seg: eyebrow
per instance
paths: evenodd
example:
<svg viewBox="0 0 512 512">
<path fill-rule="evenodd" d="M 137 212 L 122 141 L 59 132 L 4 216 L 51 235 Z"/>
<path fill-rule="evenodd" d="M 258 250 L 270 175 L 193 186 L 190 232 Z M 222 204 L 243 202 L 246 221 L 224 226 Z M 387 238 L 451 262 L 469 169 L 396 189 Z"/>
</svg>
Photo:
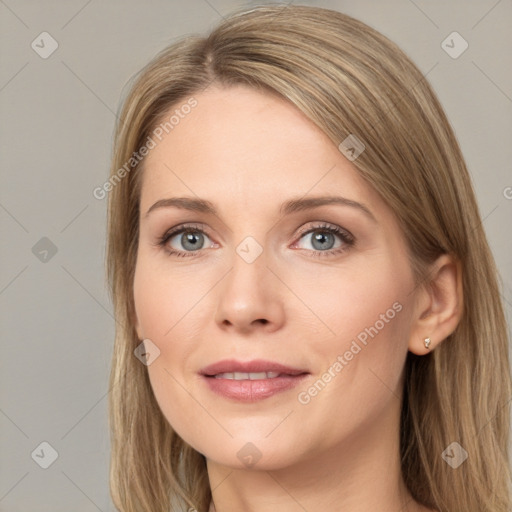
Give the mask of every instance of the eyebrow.
<svg viewBox="0 0 512 512">
<path fill-rule="evenodd" d="M 357 209 L 362 212 L 374 222 L 378 223 L 375 217 L 368 207 L 363 204 L 353 200 L 338 196 L 318 196 L 320 197 L 298 198 L 290 199 L 282 204 L 279 211 L 281 215 L 288 215 L 300 211 L 308 210 L 331 204 L 346 206 Z M 145 214 L 145 218 L 153 211 L 160 208 L 167 208 L 171 207 L 218 216 L 218 213 L 213 203 L 204 199 L 189 197 L 174 197 L 159 200 L 152 205 Z"/>
</svg>

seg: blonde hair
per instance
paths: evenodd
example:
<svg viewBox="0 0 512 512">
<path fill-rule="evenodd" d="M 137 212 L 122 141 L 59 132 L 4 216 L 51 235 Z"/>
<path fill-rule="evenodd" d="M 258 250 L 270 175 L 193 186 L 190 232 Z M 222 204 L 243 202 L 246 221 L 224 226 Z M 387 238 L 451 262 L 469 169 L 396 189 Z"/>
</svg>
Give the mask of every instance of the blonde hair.
<svg viewBox="0 0 512 512">
<path fill-rule="evenodd" d="M 400 429 L 403 478 L 412 496 L 421 504 L 442 512 L 507 512 L 511 509 L 508 447 L 511 386 L 507 331 L 495 264 L 486 239 L 470 178 L 456 139 L 437 98 L 421 72 L 395 44 L 365 24 L 339 12 L 315 7 L 274 5 L 241 12 L 225 20 L 207 37 L 188 37 L 163 50 L 140 72 L 126 97 L 115 134 L 108 213 L 107 271 L 117 324 L 110 383 L 109 407 L 111 435 L 111 492 L 115 505 L 123 512 L 151 512 L 186 506 L 206 512 L 212 497 L 204 458 L 175 433 L 156 403 L 145 366 L 132 353 L 139 343 L 134 326 L 133 281 L 138 241 L 140 182 L 144 159 L 120 175 L 119 170 L 139 151 L 171 108 L 184 103 L 213 83 L 226 87 L 240 83 L 287 99 L 323 130 L 337 147 L 351 133 L 364 142 L 366 149 L 353 163 L 363 178 L 383 197 L 396 215 L 405 236 L 418 286 L 428 281 L 427 266 L 442 253 L 452 254 L 461 265 L 465 307 L 457 329 L 431 353 L 423 357 L 407 354 Z M 468 452 L 468 459 L 455 470 L 443 460 L 442 453 L 455 440 Z"/>
</svg>

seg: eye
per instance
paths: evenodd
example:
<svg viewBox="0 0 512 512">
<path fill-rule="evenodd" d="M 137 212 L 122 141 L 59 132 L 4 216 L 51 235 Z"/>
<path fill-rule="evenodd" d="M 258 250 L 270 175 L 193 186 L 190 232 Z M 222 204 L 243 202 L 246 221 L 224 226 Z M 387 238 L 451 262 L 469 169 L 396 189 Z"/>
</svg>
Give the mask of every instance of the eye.
<svg viewBox="0 0 512 512">
<path fill-rule="evenodd" d="M 213 245 L 211 241 L 204 231 L 204 230 L 199 227 L 191 225 L 181 225 L 164 234 L 160 239 L 158 244 L 165 248 L 169 255 L 174 255 L 182 257 L 186 257 L 193 256 L 202 249 L 204 248 L 205 240 L 210 241 L 210 246 Z"/>
<path fill-rule="evenodd" d="M 355 239 L 353 235 L 347 231 L 335 225 L 323 224 L 310 227 L 307 230 L 300 233 L 299 241 L 294 244 L 293 248 L 305 249 L 316 257 L 325 257 L 342 253 L 346 251 L 355 245 Z M 198 255 L 202 249 L 216 245 L 210 239 L 203 228 L 197 225 L 180 225 L 167 232 L 158 240 L 157 245 L 162 246 L 169 255 L 181 257 L 192 257 Z M 309 239 L 309 247 L 301 247 L 300 242 Z"/>
<path fill-rule="evenodd" d="M 312 255 L 322 257 L 341 253 L 347 250 L 355 244 L 355 239 L 351 233 L 335 225 L 321 224 L 323 225 L 314 226 L 301 234 L 298 244 L 303 240 L 310 241 L 305 245 L 310 245 L 310 247 L 297 247 L 306 250 L 312 251 Z"/>
</svg>

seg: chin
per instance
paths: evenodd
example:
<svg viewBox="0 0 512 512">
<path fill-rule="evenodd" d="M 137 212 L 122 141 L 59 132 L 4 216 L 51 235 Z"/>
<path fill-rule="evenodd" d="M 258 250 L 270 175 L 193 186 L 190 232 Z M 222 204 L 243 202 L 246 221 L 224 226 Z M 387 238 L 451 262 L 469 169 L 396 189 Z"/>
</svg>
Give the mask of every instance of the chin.
<svg viewBox="0 0 512 512">
<path fill-rule="evenodd" d="M 215 447 L 209 446 L 195 448 L 199 451 L 210 461 L 216 464 L 234 469 L 241 470 L 268 471 L 282 469 L 292 465 L 297 462 L 301 454 L 296 451 L 297 443 L 293 438 L 289 438 L 289 444 L 271 442 L 267 439 L 254 439 L 252 442 L 245 439 L 238 438 L 227 441 L 217 442 Z"/>
</svg>

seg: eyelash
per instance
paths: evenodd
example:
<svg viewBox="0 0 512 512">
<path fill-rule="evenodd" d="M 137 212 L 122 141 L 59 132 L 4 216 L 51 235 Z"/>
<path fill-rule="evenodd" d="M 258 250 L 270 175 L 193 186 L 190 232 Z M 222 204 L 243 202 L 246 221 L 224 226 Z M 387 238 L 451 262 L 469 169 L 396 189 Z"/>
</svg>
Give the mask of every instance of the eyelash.
<svg viewBox="0 0 512 512">
<path fill-rule="evenodd" d="M 338 236 L 345 245 L 335 249 L 330 249 L 325 251 L 305 249 L 311 252 L 314 257 L 326 257 L 347 251 L 355 245 L 355 237 L 349 232 L 334 225 L 323 223 L 318 225 L 310 227 L 298 234 L 299 240 L 306 235 L 318 231 L 327 232 Z M 184 224 L 178 226 L 167 232 L 158 239 L 157 245 L 165 249 L 169 256 L 186 257 L 194 257 L 201 251 L 179 251 L 167 247 L 167 242 L 176 235 L 188 232 L 194 233 L 199 232 L 209 236 L 202 228 L 196 225 L 188 224 Z"/>
</svg>

